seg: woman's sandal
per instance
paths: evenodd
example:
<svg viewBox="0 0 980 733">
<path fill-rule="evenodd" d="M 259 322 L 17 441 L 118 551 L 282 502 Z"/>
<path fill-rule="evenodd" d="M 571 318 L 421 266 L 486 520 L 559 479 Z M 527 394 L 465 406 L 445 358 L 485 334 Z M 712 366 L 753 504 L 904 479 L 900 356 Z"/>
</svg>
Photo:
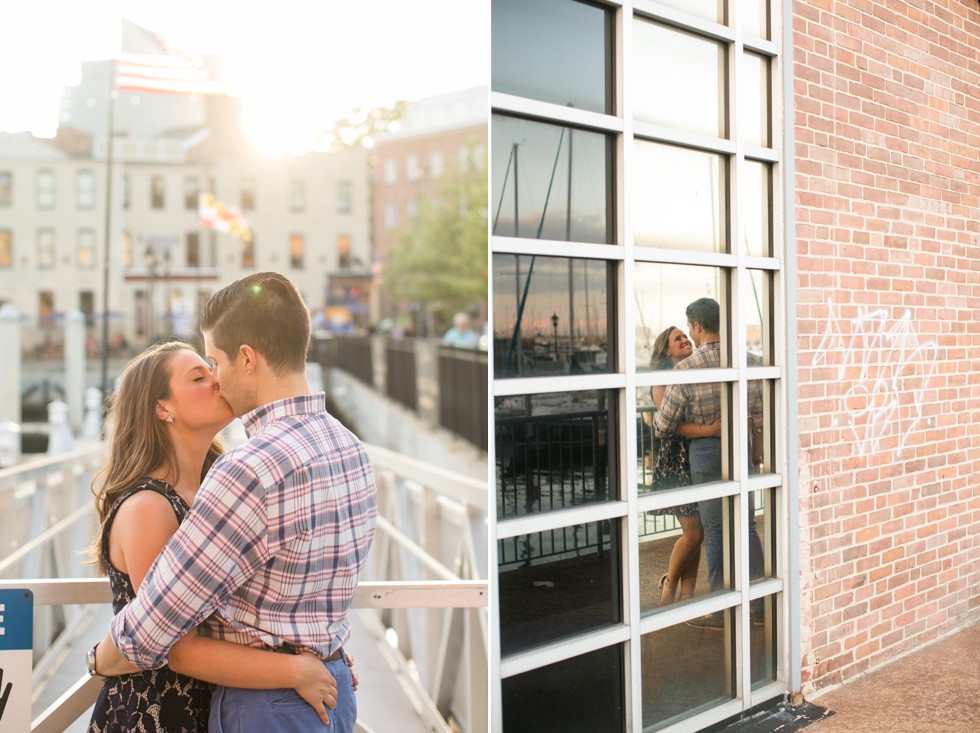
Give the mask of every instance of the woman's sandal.
<svg viewBox="0 0 980 733">
<path fill-rule="evenodd" d="M 665 574 L 661 577 L 659 585 L 661 590 L 660 606 L 665 606 L 674 603 L 677 590 L 678 582 L 676 581 L 670 581 L 669 574 Z"/>
</svg>

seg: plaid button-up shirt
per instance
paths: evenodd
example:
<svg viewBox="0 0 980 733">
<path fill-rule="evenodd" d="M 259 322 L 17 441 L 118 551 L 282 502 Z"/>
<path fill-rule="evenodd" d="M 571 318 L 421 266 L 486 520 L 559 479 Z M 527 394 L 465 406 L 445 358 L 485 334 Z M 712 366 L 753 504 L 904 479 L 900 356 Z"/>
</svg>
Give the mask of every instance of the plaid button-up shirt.
<svg viewBox="0 0 980 733">
<path fill-rule="evenodd" d="M 680 385 L 667 385 L 661 406 L 655 417 L 654 425 L 656 437 L 665 438 L 674 434 L 678 425 L 683 422 L 702 424 L 712 424 L 721 418 L 721 396 L 720 383 Z M 708 342 L 703 344 L 689 357 L 677 363 L 674 369 L 720 368 L 720 342 Z"/>
<path fill-rule="evenodd" d="M 164 666 L 171 646 L 201 623 L 205 634 L 252 646 L 277 647 L 287 643 L 327 656 L 346 642 L 350 631 L 346 615 L 372 540 L 376 521 L 376 489 L 372 469 L 364 449 L 357 438 L 326 412 L 323 393 L 281 400 L 260 407 L 242 418 L 250 440 L 220 457 L 204 481 L 185 520 L 150 569 L 136 599 L 114 618 L 111 626 L 114 643 L 128 660 L 145 670 Z"/>
</svg>

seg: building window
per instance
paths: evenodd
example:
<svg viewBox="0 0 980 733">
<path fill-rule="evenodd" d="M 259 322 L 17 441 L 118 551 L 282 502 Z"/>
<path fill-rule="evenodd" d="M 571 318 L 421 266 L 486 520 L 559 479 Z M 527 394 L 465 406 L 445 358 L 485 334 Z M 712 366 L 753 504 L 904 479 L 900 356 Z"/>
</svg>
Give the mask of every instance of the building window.
<svg viewBox="0 0 980 733">
<path fill-rule="evenodd" d="M 250 211 L 255 209 L 256 205 L 256 182 L 254 178 L 250 177 L 243 177 L 241 181 L 240 198 L 240 204 L 243 211 Z"/>
<path fill-rule="evenodd" d="M 241 267 L 246 269 L 255 267 L 256 256 L 255 255 L 256 250 L 255 245 L 255 239 L 254 237 L 249 240 L 241 242 Z"/>
<path fill-rule="evenodd" d="M 40 327 L 48 329 L 55 327 L 55 312 L 54 307 L 55 303 L 53 291 L 40 291 L 38 294 L 38 317 Z"/>
<path fill-rule="evenodd" d="M 130 208 L 131 196 L 131 176 L 127 173 L 123 175 L 122 182 L 122 204 L 124 209 L 127 210 Z"/>
<path fill-rule="evenodd" d="M 13 264 L 13 239 L 11 230 L 0 230 L 0 268 L 11 268 Z"/>
<path fill-rule="evenodd" d="M 613 112 L 613 83 L 611 41 L 614 15 L 600 6 L 566 0 L 495 0 L 491 4 L 491 51 L 492 57 L 491 82 L 493 91 L 534 99 L 574 108 L 609 114 Z"/>
<path fill-rule="evenodd" d="M 351 240 L 349 235 L 345 234 L 338 235 L 337 246 L 338 269 L 349 269 L 351 265 Z"/>
<path fill-rule="evenodd" d="M 615 202 L 613 196 L 614 137 L 606 134 L 496 114 L 492 118 L 494 142 L 494 170 L 502 173 L 493 176 L 498 208 L 493 219 L 495 223 L 494 233 L 507 236 L 578 242 L 613 243 Z M 553 151 L 547 156 L 543 155 L 544 149 Z M 521 180 L 514 180 L 516 170 Z"/>
<path fill-rule="evenodd" d="M 418 207 L 415 201 L 411 201 L 406 204 L 406 215 L 407 221 L 413 224 L 417 223 Z"/>
<path fill-rule="evenodd" d="M 304 179 L 300 178 L 293 178 L 290 182 L 289 204 L 291 213 L 300 213 L 305 212 L 307 204 L 306 197 L 306 183 Z"/>
<path fill-rule="evenodd" d="M 188 267 L 197 268 L 201 266 L 200 247 L 200 234 L 196 232 L 188 232 L 185 239 L 186 243 L 186 263 Z"/>
<path fill-rule="evenodd" d="M 395 230 L 397 227 L 397 210 L 395 204 L 391 203 L 385 204 L 385 225 L 388 230 Z"/>
<path fill-rule="evenodd" d="M 153 176 L 151 179 L 150 204 L 152 209 L 159 210 L 165 208 L 165 180 L 163 176 Z"/>
<path fill-rule="evenodd" d="M 53 229 L 39 229 L 37 235 L 37 263 L 39 268 L 44 269 L 52 269 L 55 265 L 55 234 Z"/>
<path fill-rule="evenodd" d="M 184 205 L 186 210 L 197 210 L 199 205 L 200 184 L 200 180 L 198 176 L 187 176 L 184 180 Z"/>
<path fill-rule="evenodd" d="M 790 688 L 792 676 L 776 653 L 793 641 L 775 617 L 789 590 L 791 523 L 784 507 L 788 485 L 776 450 L 784 425 L 776 406 L 788 404 L 784 380 L 792 358 L 774 335 L 789 281 L 782 277 L 782 229 L 777 217 L 785 144 L 780 138 L 782 84 L 771 78 L 780 61 L 778 44 L 744 39 L 725 3 L 678 0 L 618 5 L 573 0 L 493 0 L 491 73 L 490 192 L 493 360 L 490 389 L 494 395 L 496 598 L 499 613 L 492 617 L 492 697 L 501 701 L 501 726 L 556 730 L 574 727 L 574 681 L 596 656 L 611 670 L 596 692 L 595 730 L 626 730 L 693 729 L 771 699 Z M 709 582 L 691 577 L 681 604 L 663 598 L 657 580 L 696 508 L 705 522 L 701 566 L 713 568 Z M 691 463 L 698 467 L 681 485 L 668 485 L 655 470 L 687 420 L 717 427 L 720 436 L 690 441 Z M 653 356 L 655 342 L 678 332 L 700 334 L 701 368 L 676 371 Z M 573 615 L 563 600 L 534 594 L 539 578 L 555 589 L 574 580 L 585 561 L 594 592 L 576 596 Z M 716 629 L 698 636 L 698 664 L 685 668 L 669 662 L 708 609 Z M 486 156 L 482 148 L 470 145 L 460 161 L 470 168 Z"/>
<path fill-rule="evenodd" d="M 0 206 L 5 208 L 12 206 L 13 196 L 13 174 L 9 171 L 0 171 Z"/>
<path fill-rule="evenodd" d="M 337 209 L 338 213 L 345 214 L 351 213 L 352 209 L 352 183 L 348 180 L 340 180 L 337 184 Z"/>
<path fill-rule="evenodd" d="M 430 165 L 429 172 L 431 177 L 435 179 L 441 177 L 444 172 L 444 157 L 442 151 L 435 151 L 431 153 L 430 160 Z"/>
<path fill-rule="evenodd" d="M 305 242 L 303 234 L 291 234 L 289 242 L 289 250 L 291 267 L 298 269 L 303 267 L 304 249 Z"/>
<path fill-rule="evenodd" d="M 56 202 L 56 181 L 54 172 L 50 170 L 38 170 L 36 178 L 36 198 L 37 208 L 41 210 L 51 210 L 55 208 Z"/>
<path fill-rule="evenodd" d="M 93 229 L 79 229 L 77 233 L 77 240 L 76 257 L 78 267 L 82 269 L 90 269 L 94 267 L 95 233 Z"/>
<path fill-rule="evenodd" d="M 409 155 L 406 160 L 406 181 L 413 182 L 420 178 L 422 172 L 419 164 L 418 157 L 414 155 Z"/>
<path fill-rule="evenodd" d="M 95 175 L 93 171 L 89 170 L 80 170 L 76 176 L 76 204 L 78 209 L 83 210 L 90 210 L 95 208 Z"/>
<path fill-rule="evenodd" d="M 147 292 L 141 289 L 134 292 L 133 307 L 133 313 L 134 333 L 136 337 L 141 339 L 146 338 L 149 330 L 149 313 L 147 305 Z"/>
<path fill-rule="evenodd" d="M 384 161 L 384 180 L 386 184 L 392 185 L 397 182 L 397 160 L 389 158 Z"/>
<path fill-rule="evenodd" d="M 130 233 L 128 230 L 124 230 L 121 237 L 123 268 L 129 268 L 133 267 L 133 253 L 132 238 Z"/>
</svg>

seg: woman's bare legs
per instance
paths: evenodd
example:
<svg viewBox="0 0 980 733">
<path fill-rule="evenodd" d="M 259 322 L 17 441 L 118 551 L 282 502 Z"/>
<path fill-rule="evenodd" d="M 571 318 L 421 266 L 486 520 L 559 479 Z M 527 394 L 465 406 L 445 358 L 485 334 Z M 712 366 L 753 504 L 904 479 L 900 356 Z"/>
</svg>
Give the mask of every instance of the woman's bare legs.
<svg viewBox="0 0 980 733">
<path fill-rule="evenodd" d="M 668 605 L 674 602 L 676 594 L 678 600 L 686 600 L 693 597 L 699 568 L 703 531 L 699 517 L 678 515 L 677 518 L 682 528 L 682 534 L 674 544 L 669 561 L 668 572 L 661 580 L 661 594 L 660 605 Z"/>
</svg>

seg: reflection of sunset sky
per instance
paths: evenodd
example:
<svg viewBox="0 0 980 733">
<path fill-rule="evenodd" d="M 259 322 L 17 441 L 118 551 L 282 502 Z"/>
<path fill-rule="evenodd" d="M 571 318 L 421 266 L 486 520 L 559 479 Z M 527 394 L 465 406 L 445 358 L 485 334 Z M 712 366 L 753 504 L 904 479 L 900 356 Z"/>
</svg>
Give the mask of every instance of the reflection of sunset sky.
<svg viewBox="0 0 980 733">
<path fill-rule="evenodd" d="M 604 340 L 607 328 L 606 263 L 593 260 L 576 260 L 538 256 L 535 260 L 520 330 L 527 337 L 539 332 L 544 336 L 553 335 L 552 314 L 558 315 L 558 334 L 568 337 L 570 314 L 574 310 L 576 339 Z M 523 294 L 531 261 L 530 257 L 494 255 L 493 286 L 494 290 L 493 325 L 495 337 L 506 337 L 512 334 L 518 308 L 519 299 Z M 572 262 L 572 309 L 569 300 L 569 266 Z M 518 276 L 518 258 L 520 271 Z"/>
</svg>

